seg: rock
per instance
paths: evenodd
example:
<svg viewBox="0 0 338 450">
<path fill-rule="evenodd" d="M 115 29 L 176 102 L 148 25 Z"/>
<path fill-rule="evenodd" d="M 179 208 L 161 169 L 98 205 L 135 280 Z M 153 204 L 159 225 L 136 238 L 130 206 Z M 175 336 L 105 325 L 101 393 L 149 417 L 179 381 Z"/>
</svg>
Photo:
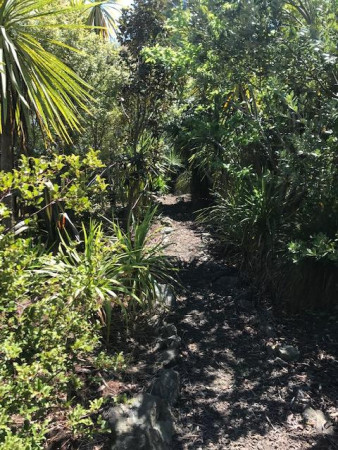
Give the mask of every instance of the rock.
<svg viewBox="0 0 338 450">
<path fill-rule="evenodd" d="M 175 325 L 171 324 L 167 324 L 163 326 L 162 326 L 159 331 L 160 337 L 157 341 L 156 345 L 155 350 L 168 349 L 176 349 L 180 347 L 181 345 L 181 339 L 177 334 L 177 329 Z"/>
<path fill-rule="evenodd" d="M 303 412 L 302 416 L 306 423 L 313 426 L 318 432 L 325 434 L 334 434 L 334 429 L 333 425 L 321 410 L 316 410 L 308 406 Z"/>
<path fill-rule="evenodd" d="M 156 342 L 155 347 L 156 350 L 167 349 L 176 349 L 180 347 L 182 342 L 180 337 L 176 335 L 174 335 L 169 337 L 163 338 L 158 338 Z"/>
<path fill-rule="evenodd" d="M 307 387 L 302 388 L 296 387 L 294 389 L 293 387 L 294 393 L 294 395 L 291 401 L 290 405 L 292 410 L 298 412 L 302 412 L 306 406 L 308 406 L 311 400 L 309 393 L 305 391 L 309 390 L 308 389 Z"/>
<path fill-rule="evenodd" d="M 169 349 L 177 349 L 181 346 L 181 342 L 182 342 L 180 337 L 176 335 L 177 336 L 173 335 L 166 339 L 166 347 Z"/>
<path fill-rule="evenodd" d="M 132 400 L 131 404 L 126 404 L 111 408 L 107 411 L 103 413 L 103 417 L 108 423 L 112 431 L 112 443 L 111 450 L 169 450 L 171 447 L 171 443 L 174 431 L 173 418 L 170 410 L 166 401 L 159 397 L 147 393 L 141 394 Z"/>
<path fill-rule="evenodd" d="M 180 383 L 179 378 L 179 374 L 172 369 L 165 369 L 160 372 L 160 376 L 152 383 L 148 391 L 153 395 L 157 396 L 167 401 L 168 405 L 173 405 L 176 403 L 179 393 L 179 387 Z"/>
<path fill-rule="evenodd" d="M 170 349 L 176 349 L 180 347 L 181 345 L 181 339 L 179 336 L 175 335 L 174 335 L 167 338 L 163 339 L 162 338 L 158 339 L 156 344 L 155 346 L 155 350 Z"/>
<path fill-rule="evenodd" d="M 277 352 L 278 356 L 282 358 L 284 361 L 291 362 L 297 361 L 299 358 L 300 354 L 299 350 L 295 347 L 290 345 L 283 345 L 285 346 L 280 346 L 277 350 Z"/>
<path fill-rule="evenodd" d="M 168 308 L 173 309 L 176 307 L 177 303 L 175 294 L 170 286 L 169 286 L 165 284 L 156 284 L 155 287 L 155 293 L 158 299 L 158 302 L 165 305 Z"/>
<path fill-rule="evenodd" d="M 162 217 L 161 220 L 161 224 L 167 227 L 172 227 L 173 223 L 172 219 L 171 219 L 168 217 Z"/>
<path fill-rule="evenodd" d="M 175 230 L 171 227 L 165 227 L 162 229 L 162 233 L 165 234 L 170 234 Z"/>
<path fill-rule="evenodd" d="M 168 325 L 164 325 L 160 330 L 160 335 L 164 338 L 168 338 L 172 336 L 177 336 L 177 329 L 175 325 L 173 324 L 166 324 Z"/>
<path fill-rule="evenodd" d="M 177 361 L 178 357 L 178 353 L 177 349 L 170 349 L 163 351 L 159 354 L 158 361 L 159 365 L 162 367 L 169 367 L 174 365 Z"/>
</svg>

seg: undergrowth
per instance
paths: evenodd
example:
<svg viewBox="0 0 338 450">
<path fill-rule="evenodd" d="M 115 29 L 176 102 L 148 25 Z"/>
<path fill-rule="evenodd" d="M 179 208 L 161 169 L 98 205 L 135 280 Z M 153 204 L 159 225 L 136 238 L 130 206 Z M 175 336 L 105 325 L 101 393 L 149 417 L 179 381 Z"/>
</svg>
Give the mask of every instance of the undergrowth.
<svg viewBox="0 0 338 450">
<path fill-rule="evenodd" d="M 69 215 L 63 213 L 55 224 L 52 214 L 40 222 L 30 215 L 19 217 L 20 222 L 6 229 L 7 215 L 3 214 L 0 232 L 0 354 L 2 363 L 0 367 L 0 447 L 4 449 L 42 449 L 47 441 L 56 439 L 60 429 L 75 448 L 83 439 L 91 441 L 97 432 L 105 433 L 109 431 L 99 414 L 106 400 L 97 391 L 102 382 L 101 369 L 111 377 L 126 366 L 125 357 L 112 342 L 114 327 L 121 326 L 126 330 L 136 321 L 139 314 L 152 309 L 156 299 L 155 288 L 158 282 L 171 283 L 170 267 L 163 254 L 163 246 L 153 243 L 151 230 L 156 210 L 149 208 L 141 218 L 130 220 L 126 229 L 122 229 L 117 220 L 109 222 L 109 226 L 94 220 L 80 226 L 79 219 L 71 225 L 77 230 L 75 235 L 68 226 Z M 49 184 L 52 177 L 58 178 L 57 170 L 64 170 L 64 162 L 61 158 L 53 164 L 37 160 L 26 161 L 30 170 L 17 171 L 12 179 L 2 176 L 2 192 L 8 192 L 11 182 L 21 186 L 16 192 L 22 213 Z M 38 232 L 48 219 L 47 231 L 53 227 L 58 240 L 50 247 L 50 239 L 41 240 Z M 57 196 L 60 189 L 54 180 L 54 188 L 49 189 L 55 196 L 55 202 L 64 210 L 66 203 L 66 190 L 61 201 Z M 81 218 L 81 212 L 90 209 L 90 200 L 85 197 L 80 205 L 80 213 L 72 212 L 72 216 Z M 77 194 L 81 193 L 81 185 L 87 181 L 82 173 L 81 180 L 72 179 L 72 185 L 77 187 Z M 110 403 L 124 401 L 124 398 L 107 398 Z M 34 171 L 34 163 L 37 168 L 44 164 L 44 172 Z M 121 322 L 118 326 L 113 319 L 121 316 Z M 20 181 L 21 176 L 25 177 L 26 187 Z M 75 189 L 70 200 L 74 206 Z M 82 163 L 73 158 L 78 167 Z M 101 166 L 96 159 L 94 166 Z M 47 209 L 51 205 L 48 198 Z"/>
</svg>

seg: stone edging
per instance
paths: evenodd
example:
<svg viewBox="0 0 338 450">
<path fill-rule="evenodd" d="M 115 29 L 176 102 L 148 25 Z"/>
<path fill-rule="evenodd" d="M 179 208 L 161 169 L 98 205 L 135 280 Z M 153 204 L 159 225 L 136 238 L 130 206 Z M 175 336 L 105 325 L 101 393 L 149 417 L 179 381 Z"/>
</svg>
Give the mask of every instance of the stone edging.
<svg viewBox="0 0 338 450">
<path fill-rule="evenodd" d="M 145 392 L 138 395 L 126 403 L 110 408 L 103 413 L 103 417 L 107 422 L 112 432 L 112 441 L 111 450 L 170 450 L 172 446 L 172 441 L 175 430 L 173 414 L 171 408 L 178 399 L 180 388 L 179 374 L 172 368 L 177 362 L 179 355 L 179 349 L 181 345 L 181 339 L 178 335 L 175 325 L 165 323 L 163 317 L 158 327 L 159 333 L 155 349 L 158 350 L 157 370 L 155 378 Z M 160 284 L 159 289 L 159 302 L 167 308 L 173 308 L 176 304 L 176 299 L 170 288 Z"/>
</svg>

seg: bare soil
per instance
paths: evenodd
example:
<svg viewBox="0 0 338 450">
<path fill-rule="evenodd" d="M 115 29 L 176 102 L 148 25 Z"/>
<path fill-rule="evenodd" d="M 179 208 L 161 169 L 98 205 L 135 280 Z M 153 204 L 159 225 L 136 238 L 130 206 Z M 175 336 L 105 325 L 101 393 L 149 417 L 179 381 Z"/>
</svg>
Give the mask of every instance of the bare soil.
<svg viewBox="0 0 338 450">
<path fill-rule="evenodd" d="M 337 313 L 304 313 L 300 316 L 275 315 L 270 305 L 257 297 L 248 283 L 220 252 L 214 253 L 215 243 L 210 235 L 193 221 L 193 210 L 189 197 L 166 196 L 160 199 L 162 207 L 162 222 L 166 228 L 165 240 L 169 245 L 166 252 L 180 268 L 179 278 L 180 284 L 177 309 L 169 318 L 176 325 L 183 342 L 180 361 L 175 368 L 180 374 L 182 385 L 180 399 L 174 411 L 177 427 L 177 433 L 172 450 L 199 449 L 338 449 L 337 435 L 335 431 L 338 415 L 338 363 L 337 359 L 338 339 Z M 325 427 L 319 431 L 313 423 L 305 423 L 301 413 L 307 405 L 322 411 L 331 422 L 330 434 L 326 434 Z M 276 356 L 276 348 L 280 345 L 291 345 L 299 348 L 300 356 L 296 362 L 286 362 Z"/>
</svg>

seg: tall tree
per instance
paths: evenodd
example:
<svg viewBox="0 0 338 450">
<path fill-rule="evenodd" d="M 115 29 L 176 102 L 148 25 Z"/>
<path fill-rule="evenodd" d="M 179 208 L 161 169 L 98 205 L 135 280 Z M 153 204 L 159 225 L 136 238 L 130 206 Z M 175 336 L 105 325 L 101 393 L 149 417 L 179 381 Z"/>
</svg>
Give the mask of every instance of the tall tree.
<svg viewBox="0 0 338 450">
<path fill-rule="evenodd" d="M 147 186 L 152 184 L 151 177 L 156 178 L 163 166 L 164 155 L 163 140 L 164 129 L 163 124 L 173 101 L 175 88 L 170 70 L 167 70 L 163 64 L 154 64 L 148 61 L 144 53 L 146 48 L 160 42 L 165 32 L 166 11 L 168 7 L 168 0 L 135 0 L 131 8 L 123 10 L 120 20 L 119 32 L 117 36 L 121 46 L 121 56 L 124 61 L 129 73 L 129 78 L 122 89 L 121 104 L 125 117 L 126 125 L 126 146 L 131 169 L 128 179 L 129 186 L 128 211 L 132 209 L 140 195 L 145 192 Z"/>
<path fill-rule="evenodd" d="M 166 0 L 136 0 L 132 8 L 123 10 L 119 28 L 118 39 L 122 47 L 121 54 L 129 70 L 130 78 L 123 91 L 123 106 L 128 121 L 131 146 L 136 150 L 137 145 L 143 133 L 147 130 L 157 137 L 159 133 L 161 118 L 166 109 L 168 100 L 168 93 L 172 92 L 174 88 L 169 72 L 165 68 L 163 64 L 149 64 L 142 53 L 144 48 L 155 45 L 165 32 L 164 26 L 166 18 L 164 13 L 167 6 Z"/>
</svg>

